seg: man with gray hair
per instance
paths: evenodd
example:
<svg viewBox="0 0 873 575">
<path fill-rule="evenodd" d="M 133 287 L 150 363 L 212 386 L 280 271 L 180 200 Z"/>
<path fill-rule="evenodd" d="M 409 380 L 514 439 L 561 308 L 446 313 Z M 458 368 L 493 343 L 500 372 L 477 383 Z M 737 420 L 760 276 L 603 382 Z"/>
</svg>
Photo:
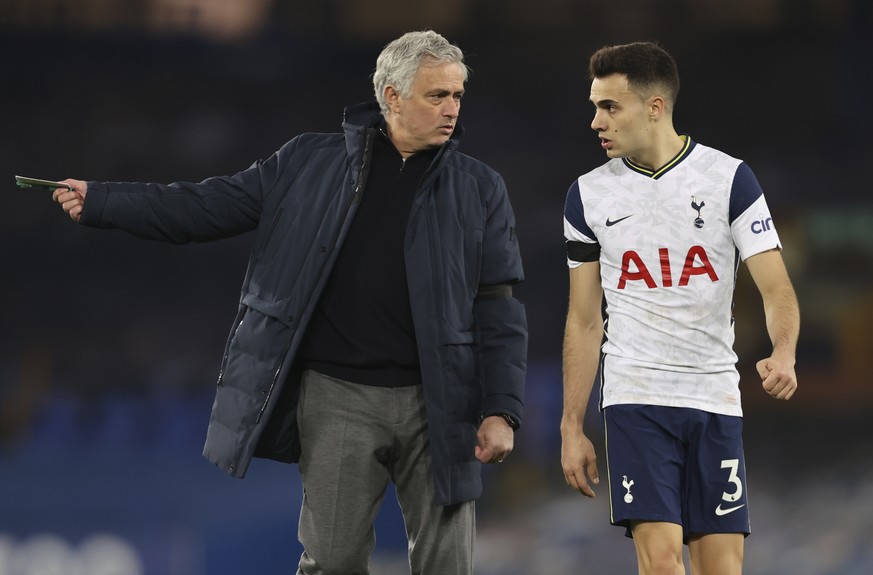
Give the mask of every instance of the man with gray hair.
<svg viewBox="0 0 873 575">
<path fill-rule="evenodd" d="M 393 482 L 406 524 L 411 571 L 417 574 L 472 574 L 476 498 L 482 493 L 481 463 L 501 463 L 511 450 L 522 416 L 528 330 L 523 305 L 512 296 L 512 285 L 524 280 L 513 213 L 502 177 L 488 166 L 458 151 L 458 115 L 468 73 L 461 50 L 433 31 L 410 32 L 388 44 L 378 58 L 373 80 L 377 102 L 347 107 L 341 134 L 299 134 L 273 155 L 232 176 L 166 185 L 69 180 L 52 195 L 74 221 L 93 227 L 121 229 L 138 236 L 178 243 L 214 240 L 254 230 L 256 234 L 239 306 L 222 362 L 203 455 L 234 477 L 243 477 L 253 456 L 298 463 L 304 490 L 298 535 L 304 548 L 298 574 L 366 574 L 375 539 L 374 522 L 389 482 Z"/>
</svg>

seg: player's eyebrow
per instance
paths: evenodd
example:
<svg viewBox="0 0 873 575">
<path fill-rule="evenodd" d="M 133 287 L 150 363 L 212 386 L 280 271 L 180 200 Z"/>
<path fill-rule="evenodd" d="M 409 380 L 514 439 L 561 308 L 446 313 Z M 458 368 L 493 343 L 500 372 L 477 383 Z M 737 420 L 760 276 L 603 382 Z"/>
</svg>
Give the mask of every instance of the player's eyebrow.
<svg viewBox="0 0 873 575">
<path fill-rule="evenodd" d="M 604 108 L 612 106 L 618 106 L 618 102 L 612 99 L 603 99 L 598 101 L 590 100 L 595 107 L 600 108 Z"/>
</svg>

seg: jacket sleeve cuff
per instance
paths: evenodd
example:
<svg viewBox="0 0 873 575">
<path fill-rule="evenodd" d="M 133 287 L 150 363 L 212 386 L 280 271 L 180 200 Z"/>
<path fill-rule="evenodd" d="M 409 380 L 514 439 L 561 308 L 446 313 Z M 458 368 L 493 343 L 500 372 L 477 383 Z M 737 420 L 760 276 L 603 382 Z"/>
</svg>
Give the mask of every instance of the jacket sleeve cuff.
<svg viewBox="0 0 873 575">
<path fill-rule="evenodd" d="M 87 184 L 87 190 L 82 212 L 79 223 L 93 227 L 101 227 L 109 192 L 107 184 L 102 182 L 89 182 Z"/>
</svg>

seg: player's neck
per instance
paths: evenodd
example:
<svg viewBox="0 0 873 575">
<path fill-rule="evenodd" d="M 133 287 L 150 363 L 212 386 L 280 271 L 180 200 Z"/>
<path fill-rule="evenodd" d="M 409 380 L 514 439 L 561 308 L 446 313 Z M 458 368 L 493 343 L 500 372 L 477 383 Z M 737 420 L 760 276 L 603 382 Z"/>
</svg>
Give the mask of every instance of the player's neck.
<svg viewBox="0 0 873 575">
<path fill-rule="evenodd" d="M 665 165 L 678 155 L 685 145 L 685 140 L 671 127 L 670 129 L 654 134 L 651 143 L 646 149 L 641 151 L 640 157 L 633 157 L 629 158 L 631 162 L 638 166 L 656 171 Z"/>
</svg>

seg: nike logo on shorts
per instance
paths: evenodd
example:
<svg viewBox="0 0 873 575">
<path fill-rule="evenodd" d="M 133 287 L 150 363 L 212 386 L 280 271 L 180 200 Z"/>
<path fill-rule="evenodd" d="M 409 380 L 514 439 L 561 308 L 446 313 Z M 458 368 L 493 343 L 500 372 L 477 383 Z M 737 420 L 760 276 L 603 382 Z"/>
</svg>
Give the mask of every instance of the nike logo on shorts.
<svg viewBox="0 0 873 575">
<path fill-rule="evenodd" d="M 743 504 L 733 507 L 726 508 L 722 508 L 720 503 L 715 510 L 715 514 L 718 516 L 723 516 L 733 512 L 745 506 L 745 504 Z"/>
<path fill-rule="evenodd" d="M 615 220 L 610 220 L 608 217 L 605 223 L 606 227 L 610 227 L 632 216 L 634 214 L 631 214 L 626 216 L 619 218 Z"/>
</svg>

